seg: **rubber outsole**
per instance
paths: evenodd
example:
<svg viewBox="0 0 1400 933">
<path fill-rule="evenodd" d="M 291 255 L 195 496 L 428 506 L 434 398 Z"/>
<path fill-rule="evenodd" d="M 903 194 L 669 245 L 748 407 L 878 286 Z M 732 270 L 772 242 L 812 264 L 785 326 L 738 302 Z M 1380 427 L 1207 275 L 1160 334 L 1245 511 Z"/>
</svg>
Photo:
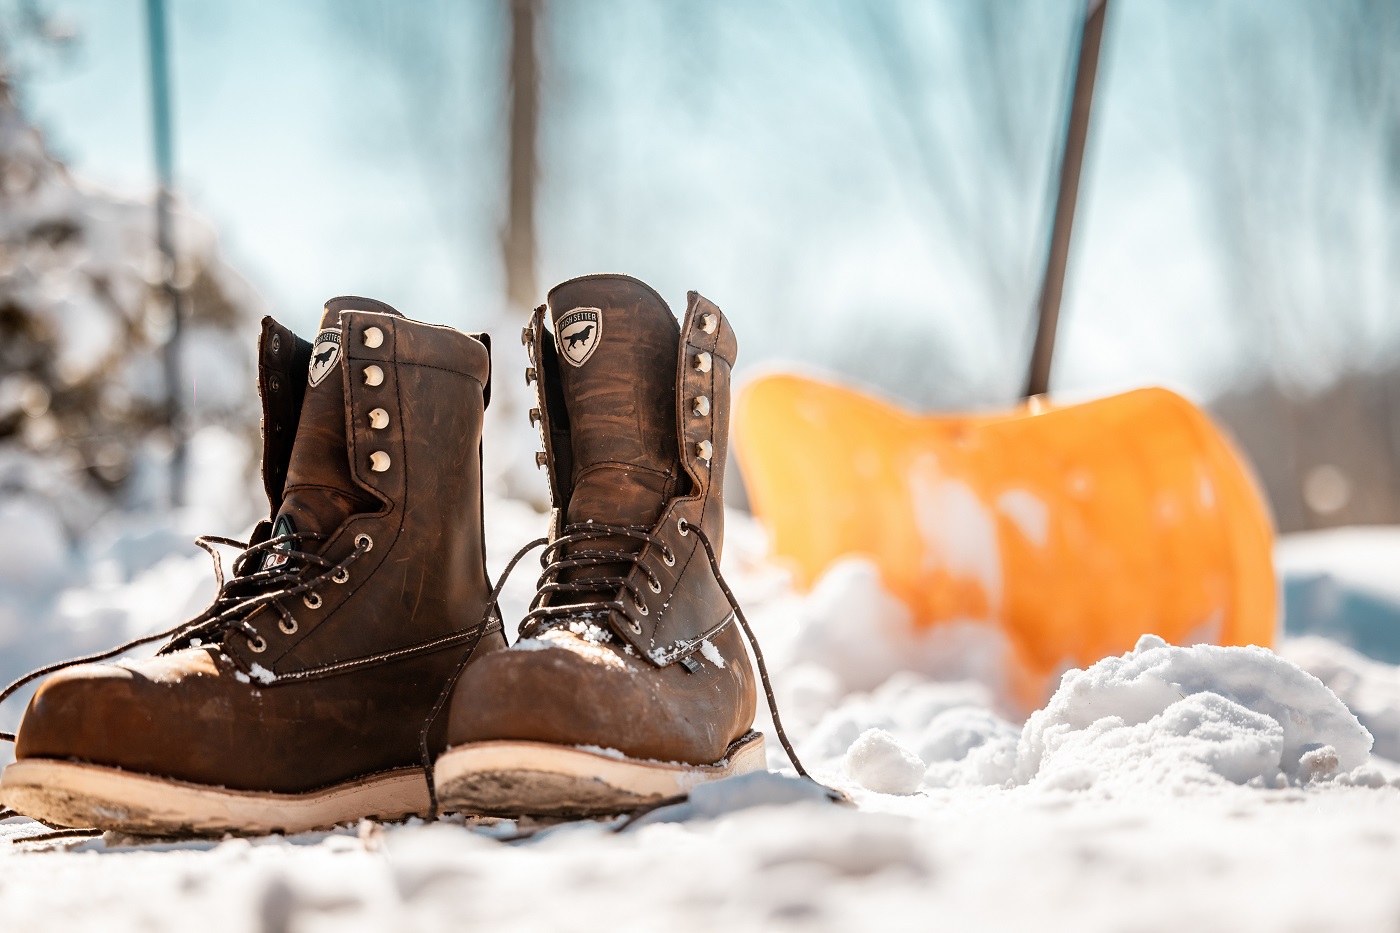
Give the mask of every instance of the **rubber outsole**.
<svg viewBox="0 0 1400 933">
<path fill-rule="evenodd" d="M 721 761 L 706 766 L 633 759 L 602 751 L 530 741 L 491 741 L 462 745 L 441 755 L 434 769 L 434 779 L 443 810 L 494 816 L 580 817 L 623 813 L 640 809 L 666 799 L 682 795 L 698 784 L 767 768 L 763 734 L 751 731 L 730 745 Z"/>
<path fill-rule="evenodd" d="M 422 768 L 405 768 L 346 781 L 324 789 L 296 794 L 241 791 L 168 779 L 89 764 L 49 759 L 26 759 L 9 765 L 0 776 L 0 802 L 21 814 L 59 826 L 92 827 L 138 835 L 166 836 L 291 833 L 328 829 L 368 817 L 388 821 L 427 814 L 430 797 Z"/>
</svg>

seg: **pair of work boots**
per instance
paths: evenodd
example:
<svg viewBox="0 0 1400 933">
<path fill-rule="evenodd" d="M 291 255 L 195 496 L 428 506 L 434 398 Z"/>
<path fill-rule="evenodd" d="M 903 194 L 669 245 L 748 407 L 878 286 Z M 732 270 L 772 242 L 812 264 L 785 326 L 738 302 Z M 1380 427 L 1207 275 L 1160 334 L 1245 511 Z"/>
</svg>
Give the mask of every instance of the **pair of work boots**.
<svg viewBox="0 0 1400 933">
<path fill-rule="evenodd" d="M 259 350 L 259 386 L 263 408 L 263 478 L 271 509 L 248 543 L 203 538 L 200 543 L 243 547 L 226 580 L 215 556 L 220 588 L 215 601 L 147 660 L 70 666 L 50 676 L 35 693 L 16 736 L 16 759 L 0 780 L 3 805 L 49 823 L 147 834 L 296 832 L 370 817 L 389 819 L 446 811 L 567 816 L 628 811 L 683 793 L 701 781 L 765 767 L 763 738 L 753 730 L 756 680 L 735 621 L 737 606 L 718 573 L 730 379 L 737 343 L 720 309 L 693 291 L 680 326 L 656 291 L 625 275 L 594 275 L 557 285 L 523 333 L 540 404 L 529 415 L 541 428 L 554 509 L 535 600 L 508 647 L 484 564 L 480 444 L 491 379 L 489 338 L 409 320 L 381 302 L 354 297 L 329 300 L 314 344 L 265 318 Z"/>
</svg>

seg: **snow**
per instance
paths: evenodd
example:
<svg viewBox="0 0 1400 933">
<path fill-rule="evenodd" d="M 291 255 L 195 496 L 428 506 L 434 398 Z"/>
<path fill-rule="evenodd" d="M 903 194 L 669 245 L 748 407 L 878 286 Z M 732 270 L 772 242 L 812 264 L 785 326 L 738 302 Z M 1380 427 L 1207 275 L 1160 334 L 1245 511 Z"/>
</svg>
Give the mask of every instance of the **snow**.
<svg viewBox="0 0 1400 933">
<path fill-rule="evenodd" d="M 114 836 L 39 846 L 10 842 L 45 831 L 27 819 L 0 820 L 0 929 L 103 930 L 243 930 L 415 929 L 628 930 L 907 929 L 1229 931 L 1394 929 L 1400 908 L 1400 668 L 1353 649 L 1400 642 L 1386 630 L 1345 644 L 1321 637 L 1283 638 L 1277 649 L 1170 646 L 1147 634 L 1129 651 L 1065 673 L 1055 694 L 1028 717 L 1009 698 L 1006 639 L 981 619 L 919 631 L 867 561 L 842 561 L 803 595 L 767 557 L 763 530 L 748 516 L 728 515 L 724 570 L 762 641 L 787 730 L 812 775 L 849 797 L 844 803 L 791 771 L 759 699 L 771 770 L 697 787 L 687 800 L 629 821 L 542 823 L 460 818 L 284 837 L 150 842 Z M 189 507 L 164 511 L 166 442 L 130 430 L 134 415 L 162 401 L 149 205 L 84 188 L 55 163 L 12 108 L 0 107 L 0 154 L 7 162 L 0 244 L 9 249 L 3 295 L 53 334 L 52 373 L 0 377 L 0 414 L 24 425 L 0 451 L 0 677 L 167 628 L 203 609 L 215 589 L 208 557 L 190 543 L 195 533 L 245 535 L 264 503 L 255 477 L 251 360 L 258 298 L 219 259 L 213 229 L 181 210 L 176 236 L 229 318 L 194 319 L 184 347 L 191 419 Z M 961 581 L 1000 593 L 994 523 L 1004 515 L 1037 547 L 1047 540 L 1047 506 L 1026 490 L 1007 490 L 990 511 L 927 460 L 909 470 L 925 551 Z M 1286 581 L 1318 581 L 1400 606 L 1400 529 L 1349 529 L 1297 536 L 1279 543 L 1277 565 Z M 502 380 L 492 419 L 486 512 L 491 574 L 548 523 L 524 498 L 543 494 L 528 454 L 535 435 L 507 402 L 524 384 Z M 91 393 L 95 420 L 84 431 L 125 442 L 77 452 L 54 414 L 64 393 Z M 522 565 L 500 597 L 509 633 L 526 610 L 536 573 Z M 0 729 L 13 729 L 29 691 L 0 708 Z M 128 473 L 111 489 L 88 477 L 125 462 Z M 268 685 L 275 675 L 256 664 L 240 680 Z M 711 664 L 727 663 L 708 640 L 699 649 Z M 518 650 L 548 648 L 548 639 L 528 639 Z M 78 231 L 55 243 L 43 231 Z"/>
<path fill-rule="evenodd" d="M 1025 538 L 1037 547 L 1044 547 L 1048 540 L 1049 522 L 1049 509 L 1045 502 L 1027 490 L 1019 489 L 1009 489 L 998 496 L 996 503 L 998 511 L 1010 518 Z"/>
<path fill-rule="evenodd" d="M 861 734 L 845 753 L 845 768 L 848 774 L 863 787 L 877 793 L 895 795 L 907 795 L 915 793 L 921 785 L 926 767 L 919 756 L 904 746 L 890 733 L 882 729 L 872 728 Z"/>
<path fill-rule="evenodd" d="M 703 657 L 720 669 L 724 669 L 727 664 L 716 646 L 710 640 L 706 639 L 701 642 L 700 651 Z"/>
<path fill-rule="evenodd" d="M 972 620 L 923 631 L 915 629 L 908 609 L 880 586 L 878 569 L 866 560 L 854 558 L 837 563 L 818 581 L 809 597 L 790 607 L 791 620 L 776 620 L 775 626 L 792 640 L 793 661 L 812 663 L 835 677 L 841 691 L 872 690 L 904 670 L 916 670 L 945 682 L 973 681 L 987 685 L 998 703 L 1010 703 L 1006 675 L 1008 646 L 999 628 Z"/>
<path fill-rule="evenodd" d="M 787 773 L 755 773 L 700 788 L 686 801 L 635 820 L 549 825 L 488 820 L 360 827 L 290 838 L 150 843 L 112 836 L 38 848 L 0 843 L 0 916 L 13 928 L 179 929 L 194 914 L 208 930 L 425 928 L 576 929 L 859 929 L 878 916 L 881 929 L 1334 930 L 1386 928 L 1400 915 L 1400 763 L 1400 672 L 1326 639 L 1287 639 L 1278 650 L 1170 646 L 1146 636 L 1131 651 L 1067 673 L 1046 705 L 1021 722 L 1005 700 L 996 639 L 981 625 L 935 636 L 911 631 L 899 605 L 881 592 L 869 564 L 841 564 L 804 597 L 764 560 L 762 530 L 738 514 L 729 516 L 725 568 L 766 650 L 788 729 L 812 774 L 849 795 L 854 805 L 833 802 L 821 787 Z M 107 529 L 100 571 L 60 591 L 46 626 L 54 645 L 85 648 L 163 624 L 208 596 L 208 558 L 180 554 L 173 525 Z M 487 540 L 494 573 L 519 543 L 538 533 L 546 519 L 528 507 L 491 497 Z M 524 568 L 506 589 L 506 616 L 523 612 L 533 574 Z M 19 818 L 0 824 L 0 838 L 33 834 L 43 829 Z M 785 763 L 768 725 L 771 765 Z"/>
<path fill-rule="evenodd" d="M 1288 634 L 1321 636 L 1349 646 L 1370 657 L 1392 663 L 1400 663 L 1400 573 L 1400 537 L 1390 528 L 1345 528 L 1291 535 L 1279 544 L 1275 561 L 1284 586 L 1286 612 L 1285 623 Z"/>
<path fill-rule="evenodd" d="M 248 673 L 251 678 L 257 682 L 266 685 L 270 684 L 276 681 L 277 677 L 275 673 L 263 667 L 260 664 L 254 663 L 250 665 Z"/>
<path fill-rule="evenodd" d="M 1389 527 L 1349 527 L 1291 535 L 1281 541 L 1276 554 L 1276 567 L 1281 576 L 1311 574 L 1325 575 L 1338 581 L 1394 602 L 1400 602 L 1400 537 Z"/>
<path fill-rule="evenodd" d="M 1319 678 L 1353 713 L 1374 738 L 1374 753 L 1390 761 L 1400 761 L 1400 668 L 1371 660 L 1336 642 L 1316 637 L 1288 639 L 1281 647 L 1281 654 Z"/>
<path fill-rule="evenodd" d="M 0 552 L 0 583 L 9 591 L 21 588 L 43 591 L 50 588 L 66 574 L 69 544 L 61 523 L 51 510 L 28 498 L 7 498 L 0 501 L 0 526 L 6 530 L 5 537 L 14 543 Z"/>
<path fill-rule="evenodd" d="M 1183 794 L 1195 783 L 1260 782 L 1267 787 L 1298 778 L 1303 754 L 1324 745 L 1334 746 L 1342 771 L 1365 764 L 1372 745 L 1372 736 L 1321 681 L 1270 651 L 1258 647 L 1170 646 L 1154 636 L 1144 636 L 1130 654 L 1102 660 L 1086 671 L 1068 671 L 1047 705 L 1029 718 L 1018 745 L 1017 782 L 1048 781 L 1058 786 L 1084 789 L 1106 781 L 1119 787 L 1149 784 Z"/>
</svg>

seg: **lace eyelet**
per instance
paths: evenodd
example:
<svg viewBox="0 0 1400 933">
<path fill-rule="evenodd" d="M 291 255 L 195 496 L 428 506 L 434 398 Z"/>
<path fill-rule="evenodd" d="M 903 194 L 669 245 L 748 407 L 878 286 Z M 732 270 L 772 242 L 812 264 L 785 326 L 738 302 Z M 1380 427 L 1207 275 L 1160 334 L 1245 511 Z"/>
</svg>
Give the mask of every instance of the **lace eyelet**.
<svg viewBox="0 0 1400 933">
<path fill-rule="evenodd" d="M 648 580 L 649 587 L 653 593 L 659 594 L 662 590 L 661 580 L 654 578 Z"/>
<path fill-rule="evenodd" d="M 373 540 L 370 535 L 362 533 L 356 536 L 354 540 L 355 547 L 366 552 L 372 550 L 373 544 Z"/>
<path fill-rule="evenodd" d="M 248 641 L 248 649 L 255 653 L 262 653 L 266 651 L 268 646 L 267 641 L 260 635 Z"/>
<path fill-rule="evenodd" d="M 310 609 L 318 609 L 322 606 L 323 602 L 318 593 L 311 592 L 303 595 L 303 603 Z"/>
<path fill-rule="evenodd" d="M 649 609 L 645 602 L 633 595 L 632 602 L 635 609 L 644 617 L 649 615 Z"/>
<path fill-rule="evenodd" d="M 681 536 L 688 536 L 689 532 L 689 523 L 683 517 L 677 519 L 677 527 L 678 531 Z"/>
<path fill-rule="evenodd" d="M 349 569 L 342 567 L 335 572 L 331 577 L 332 582 L 339 584 L 346 584 L 349 580 Z"/>
<path fill-rule="evenodd" d="M 662 559 L 665 565 L 669 567 L 675 566 L 676 562 L 676 555 L 668 548 L 664 548 L 662 552 Z"/>
<path fill-rule="evenodd" d="M 289 617 L 278 622 L 279 629 L 283 634 L 290 635 L 294 635 L 299 631 L 299 626 L 294 617 Z"/>
</svg>

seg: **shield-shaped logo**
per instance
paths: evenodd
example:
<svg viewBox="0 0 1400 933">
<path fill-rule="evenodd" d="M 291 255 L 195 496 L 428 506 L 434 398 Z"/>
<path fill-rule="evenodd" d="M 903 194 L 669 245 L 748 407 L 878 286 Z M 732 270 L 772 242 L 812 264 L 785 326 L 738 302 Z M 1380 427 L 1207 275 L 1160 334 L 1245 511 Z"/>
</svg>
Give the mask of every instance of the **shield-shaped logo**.
<svg viewBox="0 0 1400 933">
<path fill-rule="evenodd" d="M 309 368 L 308 382 L 311 387 L 317 386 L 336 366 L 339 360 L 341 344 L 341 334 L 339 330 L 328 329 L 319 333 L 312 350 Z"/>
<path fill-rule="evenodd" d="M 260 569 L 265 571 L 280 567 L 287 563 L 288 557 L 287 552 L 293 549 L 294 542 L 290 540 L 278 544 L 268 551 Z M 273 538 L 293 534 L 295 530 L 295 526 L 289 516 L 283 515 L 278 517 L 271 536 Z"/>
<path fill-rule="evenodd" d="M 556 324 L 557 345 L 560 355 L 576 367 L 581 366 L 589 359 L 601 340 L 601 311 L 597 308 L 578 308 L 564 315 Z"/>
</svg>

